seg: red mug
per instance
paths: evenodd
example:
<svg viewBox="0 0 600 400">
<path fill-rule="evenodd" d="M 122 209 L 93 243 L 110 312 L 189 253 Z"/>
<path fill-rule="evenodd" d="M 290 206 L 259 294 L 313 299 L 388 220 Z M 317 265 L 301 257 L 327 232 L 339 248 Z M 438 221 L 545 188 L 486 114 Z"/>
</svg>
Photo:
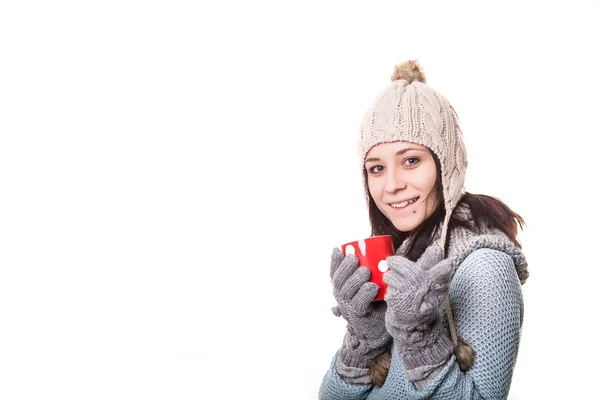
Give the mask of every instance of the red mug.
<svg viewBox="0 0 600 400">
<path fill-rule="evenodd" d="M 390 235 L 384 235 L 371 237 L 365 239 L 347 243 L 341 246 L 342 253 L 346 256 L 348 254 L 354 254 L 359 259 L 359 266 L 365 266 L 370 270 L 371 274 L 370 281 L 378 285 L 380 289 L 374 301 L 383 300 L 387 286 L 383 280 L 383 274 L 389 269 L 386 261 L 387 257 L 394 255 L 393 244 L 392 239 Z"/>
</svg>

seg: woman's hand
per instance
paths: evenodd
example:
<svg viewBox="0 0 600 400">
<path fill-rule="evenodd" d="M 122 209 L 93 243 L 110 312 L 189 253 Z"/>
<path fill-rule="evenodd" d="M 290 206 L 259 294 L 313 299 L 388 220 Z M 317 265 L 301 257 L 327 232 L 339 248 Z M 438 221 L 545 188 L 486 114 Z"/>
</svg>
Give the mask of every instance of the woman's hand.
<svg viewBox="0 0 600 400">
<path fill-rule="evenodd" d="M 386 306 L 384 302 L 372 303 L 379 289 L 375 283 L 369 282 L 370 272 L 366 267 L 359 267 L 358 258 L 354 255 L 345 255 L 336 247 L 332 253 L 331 260 L 330 275 L 333 287 L 333 293 L 338 305 L 331 310 L 337 316 L 341 316 L 348 322 L 346 335 L 339 356 L 343 364 L 349 367 L 362 368 L 368 368 L 372 360 L 384 352 L 392 339 L 386 330 L 385 322 Z"/>
<path fill-rule="evenodd" d="M 413 329 L 434 322 L 447 295 L 453 270 L 453 259 L 443 259 L 443 251 L 436 243 L 428 248 L 417 262 L 413 262 L 402 256 L 391 256 L 386 259 L 389 269 L 384 275 L 383 279 L 388 285 L 385 298 L 389 309 L 386 321 L 391 334 L 399 329 Z"/>
<path fill-rule="evenodd" d="M 435 243 L 428 248 L 417 262 L 413 262 L 402 256 L 392 256 L 387 258 L 387 263 L 390 269 L 385 273 L 383 279 L 388 285 L 385 298 L 388 307 L 385 318 L 387 330 L 393 337 L 403 359 L 408 379 L 414 381 L 425 379 L 431 372 L 445 363 L 452 352 L 453 347 L 445 327 L 440 323 L 439 316 L 448 293 L 454 265 L 453 259 L 443 259 L 443 250 Z"/>
</svg>

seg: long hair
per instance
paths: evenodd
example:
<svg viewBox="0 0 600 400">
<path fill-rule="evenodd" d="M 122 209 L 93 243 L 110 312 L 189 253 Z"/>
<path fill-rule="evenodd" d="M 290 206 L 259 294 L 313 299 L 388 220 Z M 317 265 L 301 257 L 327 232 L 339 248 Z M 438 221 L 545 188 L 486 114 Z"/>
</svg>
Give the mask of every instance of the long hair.
<svg viewBox="0 0 600 400">
<path fill-rule="evenodd" d="M 383 235 L 391 235 L 395 251 L 406 239 L 411 238 L 407 251 L 406 258 L 416 262 L 430 244 L 432 238 L 443 222 L 446 212 L 444 206 L 440 162 L 436 154 L 430 151 L 436 165 L 437 174 L 435 184 L 432 190 L 441 201 L 437 209 L 412 232 L 402 232 L 396 229 L 388 218 L 381 212 L 370 194 L 367 177 L 367 171 L 363 167 L 363 176 L 364 190 L 367 202 L 372 236 Z M 449 219 L 448 234 L 456 227 L 463 227 L 472 231 L 479 231 L 485 227 L 500 229 L 517 247 L 522 248 L 516 237 L 519 229 L 526 224 L 521 216 L 510 209 L 507 205 L 497 198 L 481 194 L 473 194 L 466 192 L 459 201 L 455 209 L 459 209 L 464 205 L 468 206 L 471 212 L 475 229 L 466 221 L 453 215 Z M 446 240 L 446 251 L 448 246 L 448 240 Z"/>
<path fill-rule="evenodd" d="M 367 171 L 363 167 L 363 176 L 364 188 L 367 202 L 372 236 L 391 235 L 395 251 L 406 240 L 410 240 L 407 247 L 406 257 L 412 261 L 417 261 L 429 245 L 437 230 L 441 228 L 446 212 L 444 207 L 440 160 L 434 153 L 430 151 L 434 159 L 437 171 L 435 184 L 430 195 L 437 194 L 437 199 L 441 199 L 436 210 L 412 232 L 402 232 L 396 229 L 388 218 L 381 212 L 370 194 L 367 177 Z M 484 228 L 498 229 L 504 233 L 517 247 L 522 248 L 516 237 L 519 229 L 524 227 L 525 223 L 522 217 L 497 198 L 485 195 L 466 192 L 459 201 L 455 209 L 459 209 L 464 205 L 469 207 L 472 217 L 472 225 L 453 214 L 450 218 L 448 226 L 448 234 L 457 227 L 463 227 L 478 234 Z M 381 387 L 385 381 L 391 361 L 390 353 L 385 353 L 372 363 L 370 372 L 373 382 Z M 462 371 L 466 371 L 474 363 L 474 354 L 471 348 L 463 341 L 455 351 L 456 358 Z M 445 239 L 445 250 L 447 255 L 449 240 Z"/>
</svg>

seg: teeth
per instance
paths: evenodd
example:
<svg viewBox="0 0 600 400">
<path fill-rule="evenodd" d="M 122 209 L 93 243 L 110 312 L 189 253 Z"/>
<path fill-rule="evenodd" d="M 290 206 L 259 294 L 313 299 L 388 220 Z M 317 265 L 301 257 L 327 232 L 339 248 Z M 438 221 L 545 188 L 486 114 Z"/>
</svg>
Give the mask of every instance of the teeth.
<svg viewBox="0 0 600 400">
<path fill-rule="evenodd" d="M 414 203 L 417 199 L 412 199 L 414 200 L 406 201 L 405 201 L 401 203 L 396 204 L 392 204 L 390 205 L 394 208 L 403 208 L 410 204 Z"/>
</svg>

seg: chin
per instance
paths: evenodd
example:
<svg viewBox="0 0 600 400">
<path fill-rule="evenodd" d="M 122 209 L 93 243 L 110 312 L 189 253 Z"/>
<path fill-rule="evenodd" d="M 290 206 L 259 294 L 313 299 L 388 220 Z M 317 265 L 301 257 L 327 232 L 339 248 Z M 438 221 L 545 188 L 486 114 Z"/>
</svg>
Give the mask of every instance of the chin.
<svg viewBox="0 0 600 400">
<path fill-rule="evenodd" d="M 418 224 L 409 224 L 403 223 L 401 224 L 397 223 L 393 223 L 394 227 L 399 231 L 405 233 L 406 233 L 413 231 L 417 226 L 418 228 Z"/>
</svg>

